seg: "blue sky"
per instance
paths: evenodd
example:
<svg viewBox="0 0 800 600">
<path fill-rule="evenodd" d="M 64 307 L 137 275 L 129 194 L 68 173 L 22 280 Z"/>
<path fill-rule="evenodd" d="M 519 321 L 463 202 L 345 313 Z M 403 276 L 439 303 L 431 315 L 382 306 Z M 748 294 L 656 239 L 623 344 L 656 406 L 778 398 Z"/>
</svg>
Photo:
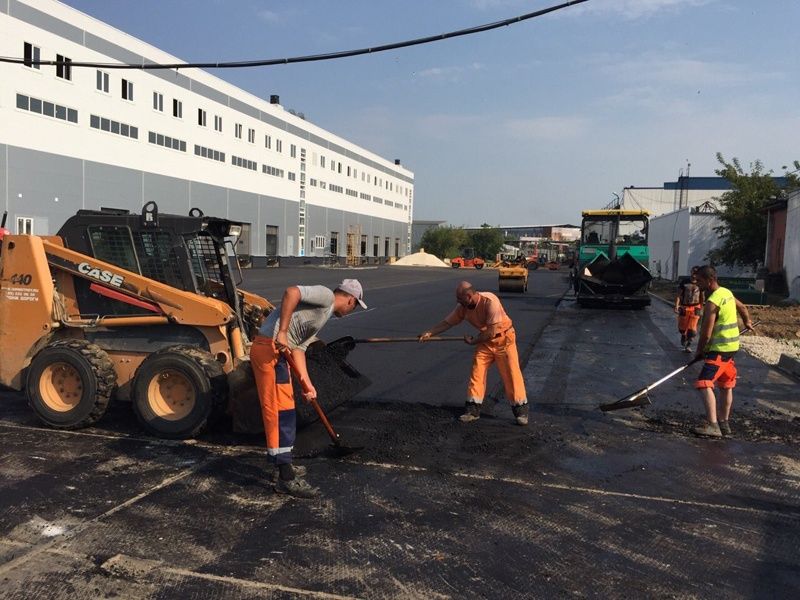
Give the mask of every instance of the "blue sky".
<svg viewBox="0 0 800 600">
<path fill-rule="evenodd" d="M 593 0 L 550 15 L 485 33 L 385 53 L 316 63 L 211 72 L 263 98 L 279 93 L 283 106 L 303 112 L 308 120 L 390 159 L 398 158 L 415 173 L 415 219 L 443 219 L 455 225 L 577 223 L 581 209 L 605 206 L 624 186 L 657 186 L 674 180 L 689 161 L 693 176 L 713 176 L 718 151 L 745 164 L 758 159 L 776 172 L 800 156 L 800 45 L 797 40 L 800 4 L 797 0 Z M 555 0 L 326 0 L 141 0 L 135 1 L 66 0 L 68 4 L 187 61 L 273 58 L 321 53 L 383 44 L 492 22 L 559 3 Z"/>
</svg>

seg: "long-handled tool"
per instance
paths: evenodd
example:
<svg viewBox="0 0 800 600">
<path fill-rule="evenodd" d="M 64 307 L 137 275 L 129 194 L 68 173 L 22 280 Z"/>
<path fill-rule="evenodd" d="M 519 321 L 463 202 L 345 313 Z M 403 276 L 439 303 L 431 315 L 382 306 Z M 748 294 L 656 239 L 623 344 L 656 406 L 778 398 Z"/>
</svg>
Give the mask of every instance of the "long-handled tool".
<svg viewBox="0 0 800 600">
<path fill-rule="evenodd" d="M 695 358 L 688 363 L 676 369 L 662 378 L 646 387 L 641 389 L 634 393 L 614 402 L 600 405 L 600 409 L 605 412 L 647 405 L 651 404 L 651 401 L 647 395 L 648 392 L 703 359 L 702 358 Z M 751 329 L 744 329 L 738 333 L 742 335 Z M 754 328 L 759 322 L 753 324 Z"/>
<path fill-rule="evenodd" d="M 335 453 L 339 458 L 357 452 L 364 447 L 350 447 L 343 444 L 339 435 L 334 429 L 318 402 L 315 398 L 308 398 L 309 401 L 314 409 L 332 441 Z M 308 393 L 311 388 L 310 384 L 307 379 L 301 376 L 290 350 L 284 347 L 280 352 L 286 360 L 292 373 L 297 379 L 304 393 Z"/>
<path fill-rule="evenodd" d="M 385 337 L 363 338 L 355 338 L 351 336 L 345 336 L 328 343 L 327 347 L 333 349 L 339 349 L 348 352 L 353 350 L 357 344 L 373 343 L 420 342 L 417 336 L 411 337 Z M 424 343 L 433 342 L 464 342 L 464 337 L 454 337 L 441 336 L 427 338 Z"/>
</svg>

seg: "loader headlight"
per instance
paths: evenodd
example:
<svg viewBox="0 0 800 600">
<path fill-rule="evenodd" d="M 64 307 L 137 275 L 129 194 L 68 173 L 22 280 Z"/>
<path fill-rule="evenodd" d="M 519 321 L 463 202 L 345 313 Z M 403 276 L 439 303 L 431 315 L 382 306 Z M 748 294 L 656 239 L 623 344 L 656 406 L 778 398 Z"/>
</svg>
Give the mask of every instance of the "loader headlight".
<svg viewBox="0 0 800 600">
<path fill-rule="evenodd" d="M 238 238 L 241 234 L 242 230 L 242 226 L 240 225 L 231 225 L 229 226 L 228 235 L 229 237 Z"/>
</svg>

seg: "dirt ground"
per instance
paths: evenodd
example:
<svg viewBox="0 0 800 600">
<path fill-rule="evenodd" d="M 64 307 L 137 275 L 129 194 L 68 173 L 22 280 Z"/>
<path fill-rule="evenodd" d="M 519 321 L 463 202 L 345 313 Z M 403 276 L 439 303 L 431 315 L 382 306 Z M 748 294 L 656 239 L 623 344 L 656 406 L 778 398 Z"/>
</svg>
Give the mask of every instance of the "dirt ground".
<svg viewBox="0 0 800 600">
<path fill-rule="evenodd" d="M 775 339 L 792 340 L 800 340 L 800 306 L 767 306 L 749 305 L 748 308 L 754 321 L 760 321 L 757 330 L 758 335 Z M 677 288 L 674 282 L 664 281 L 653 281 L 651 292 L 670 302 L 674 302 Z"/>
</svg>

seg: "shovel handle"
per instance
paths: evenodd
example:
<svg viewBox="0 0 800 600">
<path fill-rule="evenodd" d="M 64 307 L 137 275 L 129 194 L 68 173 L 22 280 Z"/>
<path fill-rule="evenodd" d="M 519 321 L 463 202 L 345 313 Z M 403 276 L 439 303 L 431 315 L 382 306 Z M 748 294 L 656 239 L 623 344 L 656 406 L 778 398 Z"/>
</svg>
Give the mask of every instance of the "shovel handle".
<svg viewBox="0 0 800 600">
<path fill-rule="evenodd" d="M 309 401 L 314 409 L 332 441 L 336 446 L 340 445 L 340 438 L 333 428 L 330 422 L 319 404 L 315 398 L 310 398 Z M 295 362 L 290 350 L 286 348 L 278 350 L 287 362 L 293 375 L 297 378 L 304 393 L 308 393 L 311 387 L 308 381 L 301 376 Z"/>
<path fill-rule="evenodd" d="M 420 341 L 418 337 L 385 337 L 383 338 L 361 338 L 352 340 L 355 343 L 383 343 L 406 342 L 418 342 Z M 464 342 L 464 337 L 431 337 L 424 340 L 425 343 L 430 342 L 448 342 L 457 341 Z"/>
</svg>

